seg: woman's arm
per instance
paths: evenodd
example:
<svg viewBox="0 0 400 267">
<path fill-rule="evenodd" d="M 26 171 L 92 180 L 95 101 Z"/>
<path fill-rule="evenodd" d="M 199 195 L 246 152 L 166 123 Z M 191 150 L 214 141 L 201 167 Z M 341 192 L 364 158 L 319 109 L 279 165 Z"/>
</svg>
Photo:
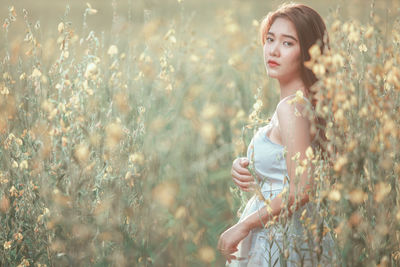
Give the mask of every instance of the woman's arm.
<svg viewBox="0 0 400 267">
<path fill-rule="evenodd" d="M 242 190 L 247 192 L 250 191 L 251 186 L 254 185 L 254 179 L 251 174 L 247 168 L 247 167 L 249 163 L 248 159 L 244 157 L 240 157 L 242 158 L 236 158 L 233 162 L 231 171 L 231 175 L 234 183 Z"/>
<path fill-rule="evenodd" d="M 289 177 L 295 179 L 290 179 L 289 196 L 286 205 L 289 211 L 289 215 L 291 215 L 291 207 L 297 199 L 296 208 L 297 209 L 309 201 L 309 192 L 313 184 L 313 179 L 309 175 L 307 169 L 313 170 L 313 166 L 306 156 L 307 149 L 311 149 L 311 144 L 310 123 L 305 114 L 305 107 L 295 102 L 291 103 L 287 101 L 282 101 L 277 108 L 277 112 L 282 142 L 287 149 L 286 158 L 286 163 L 288 170 Z M 282 210 L 283 198 L 281 194 L 271 200 L 269 213 L 266 206 L 262 209 L 251 214 L 242 221 L 245 226 L 250 230 L 257 227 L 262 227 L 275 216 L 278 216 Z M 296 154 L 299 154 L 298 161 L 303 163 L 303 165 L 297 164 L 292 158 L 296 157 Z"/>
<path fill-rule="evenodd" d="M 284 202 L 281 194 L 270 201 L 270 209 L 264 207 L 248 216 L 244 219 L 227 230 L 221 236 L 217 247 L 227 256 L 237 250 L 237 246 L 240 241 L 247 236 L 250 230 L 255 228 L 262 227 L 275 216 L 280 214 L 286 204 L 290 215 L 291 213 L 291 207 L 294 203 L 297 209 L 309 201 L 309 189 L 311 189 L 313 184 L 313 179 L 308 176 L 307 168 L 312 167 L 308 159 L 306 162 L 306 150 L 311 148 L 310 127 L 309 121 L 304 113 L 304 107 L 297 103 L 290 103 L 283 101 L 277 106 L 277 113 L 280 127 L 280 131 L 283 144 L 287 149 L 286 158 L 286 162 L 290 181 L 289 188 L 289 195 L 287 203 Z M 302 166 L 298 167 L 292 159 L 298 153 L 300 162 L 307 163 Z"/>
</svg>

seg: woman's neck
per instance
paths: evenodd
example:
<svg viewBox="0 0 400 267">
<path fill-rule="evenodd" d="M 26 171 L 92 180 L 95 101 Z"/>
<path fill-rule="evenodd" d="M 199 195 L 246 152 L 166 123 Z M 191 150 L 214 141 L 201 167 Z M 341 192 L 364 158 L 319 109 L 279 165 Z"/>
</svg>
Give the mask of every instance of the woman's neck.
<svg viewBox="0 0 400 267">
<path fill-rule="evenodd" d="M 281 100 L 290 95 L 297 94 L 295 93 L 299 90 L 302 91 L 304 96 L 307 96 L 307 91 L 301 79 L 292 79 L 292 80 L 287 82 L 279 81 L 280 85 L 280 100 Z"/>
</svg>

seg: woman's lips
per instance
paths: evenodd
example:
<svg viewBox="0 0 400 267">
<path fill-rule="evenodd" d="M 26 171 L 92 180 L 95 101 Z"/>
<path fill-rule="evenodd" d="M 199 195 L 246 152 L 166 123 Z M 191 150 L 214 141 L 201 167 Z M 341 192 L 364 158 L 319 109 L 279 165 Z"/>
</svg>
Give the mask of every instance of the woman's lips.
<svg viewBox="0 0 400 267">
<path fill-rule="evenodd" d="M 270 60 L 269 59 L 268 64 L 270 67 L 280 66 L 279 65 L 277 62 Z"/>
</svg>

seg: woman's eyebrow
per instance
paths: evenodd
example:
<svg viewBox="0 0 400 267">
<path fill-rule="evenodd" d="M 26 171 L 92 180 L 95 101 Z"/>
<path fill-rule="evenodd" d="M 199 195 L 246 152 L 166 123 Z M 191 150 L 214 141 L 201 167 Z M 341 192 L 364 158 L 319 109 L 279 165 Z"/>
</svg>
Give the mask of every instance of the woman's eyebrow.
<svg viewBox="0 0 400 267">
<path fill-rule="evenodd" d="M 297 42 L 297 39 L 294 37 L 290 35 L 284 34 L 281 35 L 284 37 L 290 38 Z M 272 35 L 274 37 L 275 36 L 274 33 L 270 32 L 268 32 L 268 35 Z"/>
</svg>

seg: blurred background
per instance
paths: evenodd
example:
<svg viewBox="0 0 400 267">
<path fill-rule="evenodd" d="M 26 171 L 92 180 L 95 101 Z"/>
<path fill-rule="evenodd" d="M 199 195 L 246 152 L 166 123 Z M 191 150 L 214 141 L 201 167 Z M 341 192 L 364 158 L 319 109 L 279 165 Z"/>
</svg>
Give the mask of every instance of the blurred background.
<svg viewBox="0 0 400 267">
<path fill-rule="evenodd" d="M 219 235 L 238 220 L 238 211 L 251 195 L 239 192 L 230 178 L 231 163 L 236 157 L 244 155 L 253 130 L 244 127 L 252 122 L 254 111 L 261 120 L 268 119 L 279 100 L 279 89 L 276 82 L 267 78 L 258 37 L 259 23 L 268 12 L 274 10 L 285 1 L 137 0 L 87 1 L 1 0 L 0 17 L 3 27 L 0 35 L 1 87 L 0 151 L 1 221 L 1 261 L 4 265 L 63 266 L 223 266 L 225 261 L 216 248 Z M 384 62 L 398 51 L 396 20 L 399 16 L 400 1 L 396 0 L 366 1 L 362 0 L 318 1 L 301 1 L 320 12 L 331 32 L 333 50 L 344 57 L 351 68 L 342 70 L 343 88 L 351 88 L 356 73 L 358 78 L 357 93 L 342 93 L 366 98 L 361 81 L 367 67 L 371 66 L 371 79 L 379 79 L 374 88 L 388 78 L 383 74 L 399 64 L 395 61 L 383 68 Z M 372 241 L 366 237 L 359 249 L 361 262 L 369 257 L 376 263 L 394 247 L 395 241 L 383 244 L 381 249 L 370 248 L 371 254 L 365 253 L 364 245 Z M 372 142 L 373 137 L 356 144 L 361 149 L 354 154 L 366 158 L 362 151 Z M 350 247 L 355 241 L 349 237 L 344 257 L 350 261 Z M 360 54 L 362 42 L 366 43 L 371 54 Z M 358 123 L 353 113 L 345 113 L 351 123 Z M 373 28 L 373 38 L 364 35 L 369 25 Z M 395 199 L 395 190 L 385 192 L 382 184 L 383 195 L 394 194 L 387 201 Z M 370 171 L 372 177 L 390 177 L 381 173 Z M 365 135 L 370 134 L 371 124 L 364 124 Z M 354 220 L 354 209 L 343 212 Z M 378 237 L 373 244 L 383 243 L 384 237 Z M 338 218 L 332 220 L 333 226 L 341 225 Z M 359 106 L 353 110 L 355 115 L 363 108 Z M 261 109 L 253 104 L 261 99 Z M 389 110 L 396 110 L 397 106 L 384 106 Z M 357 33 L 349 40 L 348 31 Z M 390 229 L 398 229 L 398 224 L 394 222 Z M 393 156 L 386 164 L 394 164 Z M 379 97 L 388 95 L 379 91 Z M 354 173 L 347 174 L 355 179 Z"/>
</svg>

